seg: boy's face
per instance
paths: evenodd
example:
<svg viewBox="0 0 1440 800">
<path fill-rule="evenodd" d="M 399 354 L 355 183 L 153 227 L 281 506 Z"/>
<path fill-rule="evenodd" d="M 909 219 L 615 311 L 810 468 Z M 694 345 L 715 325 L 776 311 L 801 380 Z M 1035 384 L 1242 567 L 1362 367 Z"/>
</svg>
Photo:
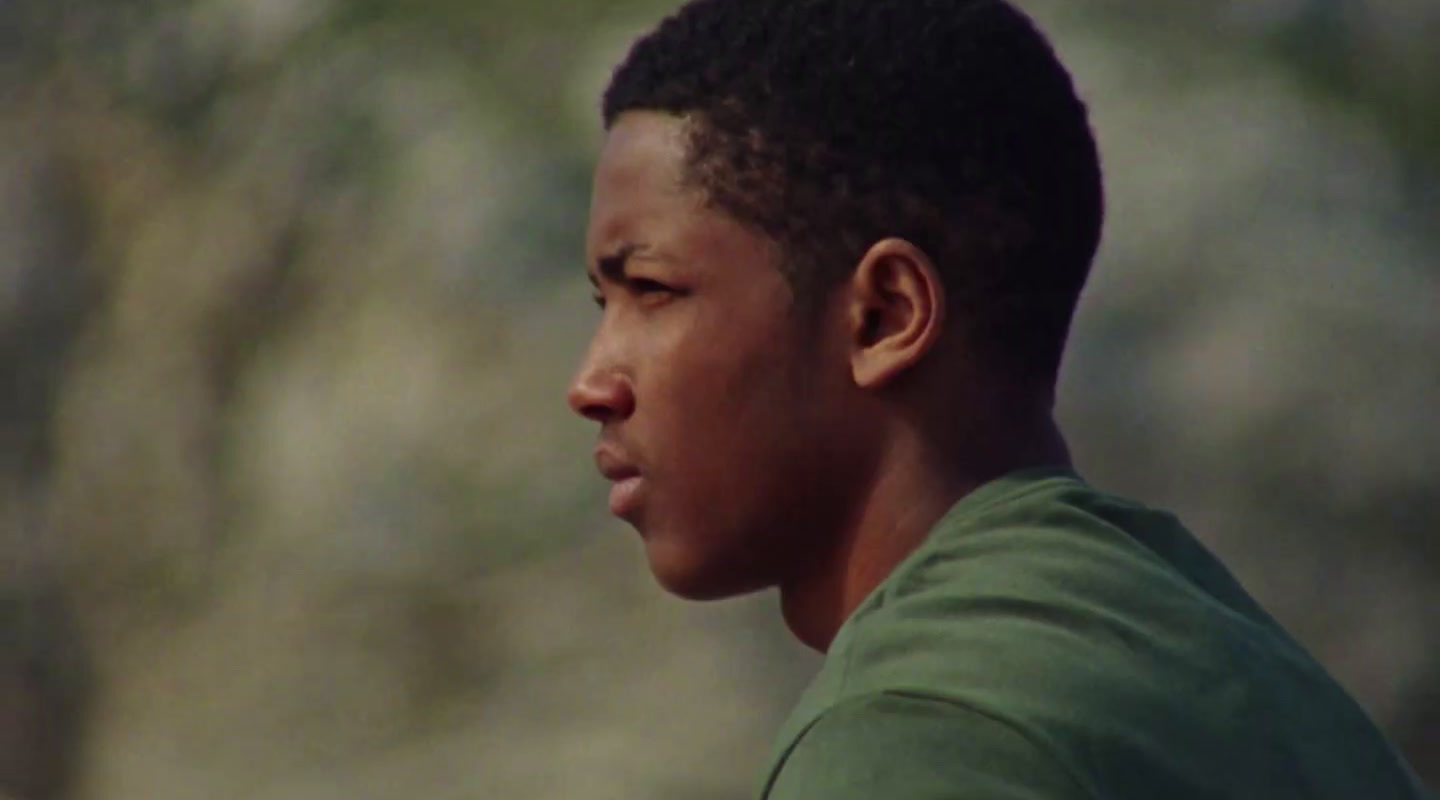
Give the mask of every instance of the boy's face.
<svg viewBox="0 0 1440 800">
<path fill-rule="evenodd" d="M 620 117 L 609 131 L 595 174 L 587 250 L 590 276 L 605 310 L 569 392 L 570 406 L 601 426 L 596 463 L 612 482 L 611 509 L 640 532 L 654 576 L 671 592 L 696 599 L 727 596 L 774 585 L 821 553 L 827 533 L 841 526 L 867 460 L 845 399 L 853 393 L 841 320 L 829 310 L 798 314 L 790 286 L 778 268 L 780 255 L 773 241 L 705 204 L 702 193 L 682 183 L 686 149 L 685 122 L 667 114 L 633 112 Z"/>
</svg>

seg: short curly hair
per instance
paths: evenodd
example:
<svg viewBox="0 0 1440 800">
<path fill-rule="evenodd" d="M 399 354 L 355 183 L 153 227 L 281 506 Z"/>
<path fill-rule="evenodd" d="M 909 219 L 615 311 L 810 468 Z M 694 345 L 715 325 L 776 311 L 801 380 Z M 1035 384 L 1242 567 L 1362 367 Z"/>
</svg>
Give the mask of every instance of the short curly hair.
<svg viewBox="0 0 1440 800">
<path fill-rule="evenodd" d="M 1104 201 L 1098 154 L 1083 104 L 1050 45 L 1025 14 L 1002 0 L 691 0 L 639 41 L 616 69 L 602 102 L 606 130 L 626 111 L 645 110 L 672 113 L 691 121 L 687 179 L 704 192 L 710 205 L 772 236 L 786 253 L 785 273 L 800 299 L 820 297 L 822 289 L 847 276 L 870 245 L 891 235 L 907 239 L 931 255 L 973 346 L 1005 368 L 1054 381 L 1076 303 L 1099 243 Z"/>
</svg>

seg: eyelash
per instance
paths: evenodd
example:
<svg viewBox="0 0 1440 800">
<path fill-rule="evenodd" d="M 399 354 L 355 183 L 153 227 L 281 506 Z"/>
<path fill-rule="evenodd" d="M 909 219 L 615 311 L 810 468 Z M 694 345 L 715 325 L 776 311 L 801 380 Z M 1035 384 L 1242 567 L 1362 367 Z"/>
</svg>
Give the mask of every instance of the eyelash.
<svg viewBox="0 0 1440 800">
<path fill-rule="evenodd" d="M 680 291 L 658 281 L 646 278 L 632 278 L 627 280 L 625 286 L 628 291 L 638 296 L 661 294 L 680 295 Z M 598 308 L 604 310 L 606 306 L 606 300 L 603 294 L 596 292 L 591 298 Z"/>
<path fill-rule="evenodd" d="M 636 293 L 641 295 L 662 292 L 666 293 L 674 291 L 671 288 L 655 280 L 644 278 L 636 278 L 629 281 L 630 288 Z"/>
</svg>

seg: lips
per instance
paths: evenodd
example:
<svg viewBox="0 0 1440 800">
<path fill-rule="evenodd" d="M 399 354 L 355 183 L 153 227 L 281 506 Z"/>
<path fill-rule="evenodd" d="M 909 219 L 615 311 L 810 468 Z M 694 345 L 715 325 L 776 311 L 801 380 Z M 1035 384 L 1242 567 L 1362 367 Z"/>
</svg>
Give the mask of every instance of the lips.
<svg viewBox="0 0 1440 800">
<path fill-rule="evenodd" d="M 611 514 L 624 519 L 636 510 L 644 480 L 638 468 L 624 456 L 612 447 L 603 444 L 595 450 L 595 460 L 598 470 L 605 478 L 613 483 L 609 497 L 609 503 Z"/>
<path fill-rule="evenodd" d="M 613 448 L 606 445 L 600 445 L 595 452 L 595 460 L 598 470 L 608 481 L 617 482 L 639 476 L 639 469 Z"/>
<path fill-rule="evenodd" d="M 638 507 L 639 493 L 643 486 L 643 479 L 637 475 L 617 482 L 612 487 L 608 498 L 610 511 L 614 516 L 624 519 L 628 519 Z"/>
</svg>

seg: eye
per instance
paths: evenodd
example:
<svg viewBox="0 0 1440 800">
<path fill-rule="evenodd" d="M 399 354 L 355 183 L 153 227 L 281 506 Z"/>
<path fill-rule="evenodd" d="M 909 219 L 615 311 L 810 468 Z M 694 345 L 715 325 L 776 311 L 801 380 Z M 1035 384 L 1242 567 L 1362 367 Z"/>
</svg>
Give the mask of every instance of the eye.
<svg viewBox="0 0 1440 800">
<path fill-rule="evenodd" d="M 636 277 L 629 280 L 628 283 L 632 291 L 639 295 L 648 295 L 660 293 L 672 293 L 675 291 L 670 287 L 653 279 Z"/>
<path fill-rule="evenodd" d="M 627 294 L 635 300 L 640 307 L 648 309 L 653 309 L 668 305 L 674 299 L 684 296 L 686 292 L 652 278 L 633 276 L 624 281 Z"/>
</svg>

